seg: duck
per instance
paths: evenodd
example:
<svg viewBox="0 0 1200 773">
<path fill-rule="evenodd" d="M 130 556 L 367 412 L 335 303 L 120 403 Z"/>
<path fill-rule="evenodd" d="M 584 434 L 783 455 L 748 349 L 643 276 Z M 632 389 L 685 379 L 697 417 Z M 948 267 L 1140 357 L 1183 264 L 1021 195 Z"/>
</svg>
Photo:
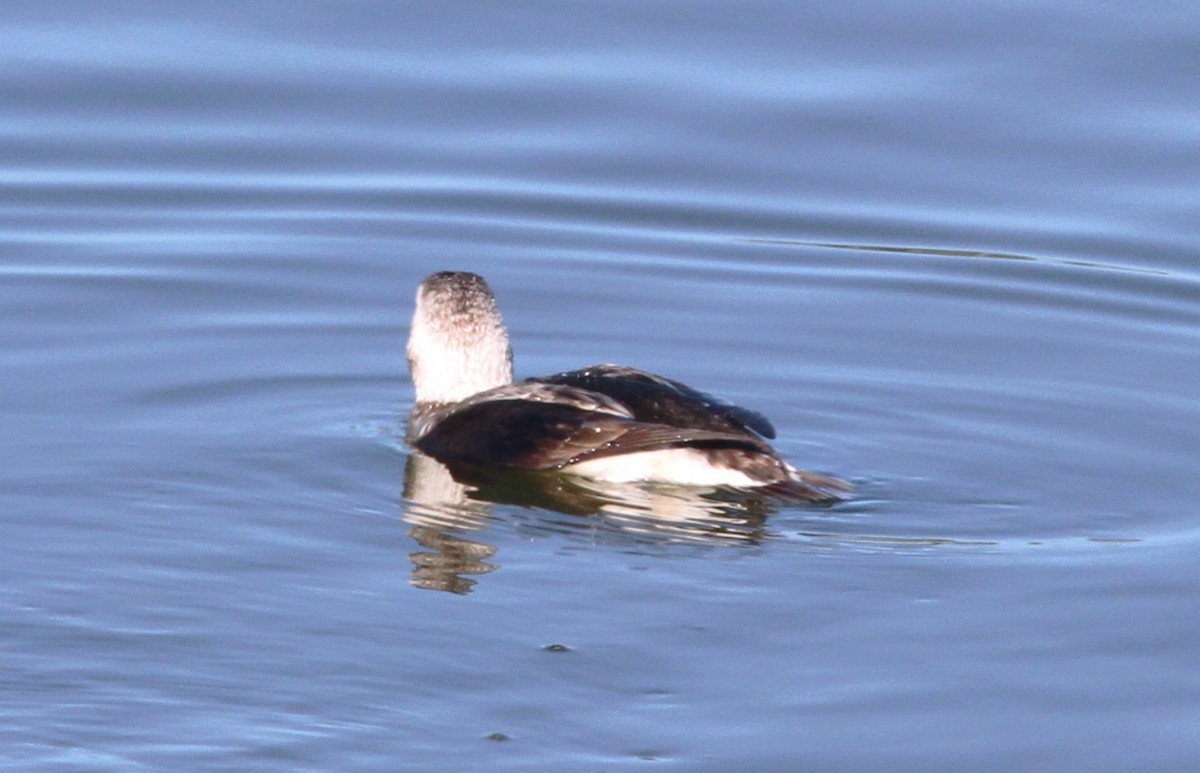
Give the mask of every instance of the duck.
<svg viewBox="0 0 1200 773">
<path fill-rule="evenodd" d="M 452 469 L 555 471 L 610 483 L 655 483 L 714 489 L 761 490 L 809 502 L 835 499 L 850 487 L 838 479 L 793 467 L 768 443 L 777 433 L 767 417 L 659 375 L 628 366 L 602 363 L 571 371 L 514 381 L 512 345 L 493 291 L 482 276 L 468 271 L 439 271 L 419 283 L 406 351 L 415 396 L 405 436 L 410 446 Z"/>
</svg>

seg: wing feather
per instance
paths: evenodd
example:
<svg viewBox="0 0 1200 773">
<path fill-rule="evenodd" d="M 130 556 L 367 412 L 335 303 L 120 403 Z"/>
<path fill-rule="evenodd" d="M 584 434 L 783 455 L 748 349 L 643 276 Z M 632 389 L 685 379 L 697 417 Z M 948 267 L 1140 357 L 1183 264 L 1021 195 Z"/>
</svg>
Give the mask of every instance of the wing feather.
<svg viewBox="0 0 1200 773">
<path fill-rule="evenodd" d="M 755 433 L 766 438 L 775 438 L 776 432 L 770 421 L 759 412 L 744 408 L 676 381 L 631 367 L 606 364 L 598 364 L 579 370 L 530 379 L 525 382 L 575 387 L 610 398 L 624 406 L 640 421 L 678 427 L 737 433 Z"/>
<path fill-rule="evenodd" d="M 449 407 L 433 419 L 431 426 L 412 441 L 418 449 L 442 461 L 530 469 L 553 469 L 584 460 L 619 454 L 684 446 L 739 449 L 772 455 L 769 445 L 750 434 L 689 427 L 676 427 L 639 421 L 628 415 L 581 407 L 604 402 L 587 400 L 585 395 L 573 394 L 578 400 L 567 402 L 525 399 L 517 389 L 509 397 L 469 400 Z"/>
</svg>

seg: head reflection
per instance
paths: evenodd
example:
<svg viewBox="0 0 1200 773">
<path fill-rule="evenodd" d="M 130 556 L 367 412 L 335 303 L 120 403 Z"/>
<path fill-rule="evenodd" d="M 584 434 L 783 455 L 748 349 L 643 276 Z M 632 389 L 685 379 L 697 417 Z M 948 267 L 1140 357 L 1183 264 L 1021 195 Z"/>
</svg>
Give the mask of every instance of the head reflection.
<svg viewBox="0 0 1200 773">
<path fill-rule="evenodd" d="M 413 567 L 410 583 L 419 588 L 463 594 L 468 593 L 476 582 L 470 575 L 482 575 L 495 570 L 496 566 L 485 561 L 497 552 L 493 545 L 456 536 L 456 532 L 482 532 L 491 517 L 489 504 L 469 498 L 467 487 L 455 480 L 447 468 L 435 460 L 420 453 L 411 453 L 406 463 L 404 495 L 406 502 L 404 519 L 411 527 L 409 533 L 423 549 L 409 554 Z"/>
</svg>

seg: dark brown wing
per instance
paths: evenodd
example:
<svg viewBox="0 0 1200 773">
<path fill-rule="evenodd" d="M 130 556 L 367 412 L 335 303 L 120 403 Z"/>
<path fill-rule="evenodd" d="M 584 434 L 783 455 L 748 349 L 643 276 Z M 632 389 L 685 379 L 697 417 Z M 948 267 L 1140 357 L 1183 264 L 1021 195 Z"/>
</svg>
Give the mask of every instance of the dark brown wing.
<svg viewBox="0 0 1200 773">
<path fill-rule="evenodd" d="M 767 438 L 775 438 L 775 430 L 767 418 L 758 412 L 740 407 L 676 381 L 630 367 L 601 364 L 580 370 L 529 379 L 524 383 L 538 383 L 570 386 L 607 396 L 628 408 L 638 421 L 680 428 L 730 433 L 756 433 Z"/>
<path fill-rule="evenodd" d="M 467 403 L 448 412 L 426 433 L 412 442 L 417 449 L 443 462 L 526 469 L 553 469 L 584 460 L 619 454 L 684 446 L 742 450 L 774 457 L 768 445 L 745 432 L 729 432 L 652 424 L 604 412 L 583 410 L 575 405 L 519 399 L 501 399 Z"/>
<path fill-rule="evenodd" d="M 478 405 L 502 401 L 519 401 L 554 404 L 570 407 L 582 413 L 610 414 L 632 419 L 633 415 L 628 409 L 605 395 L 565 385 L 523 382 L 502 386 L 473 395 L 461 401 L 453 403 L 417 403 L 410 414 L 406 436 L 407 441 L 414 444 L 433 428 L 449 416 L 472 408 Z"/>
</svg>

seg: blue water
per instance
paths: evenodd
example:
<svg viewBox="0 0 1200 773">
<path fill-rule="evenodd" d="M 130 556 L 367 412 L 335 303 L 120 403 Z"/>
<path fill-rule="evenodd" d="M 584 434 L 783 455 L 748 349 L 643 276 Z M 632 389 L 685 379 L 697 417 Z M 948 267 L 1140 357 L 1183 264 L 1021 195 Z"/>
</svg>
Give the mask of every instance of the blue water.
<svg viewBox="0 0 1200 773">
<path fill-rule="evenodd" d="M 751 3 L 172 4 L 7 3 L 0 27 L 0 612 L 0 769 L 21 771 L 248 770 L 1048 770 L 1186 770 L 1200 758 L 1198 497 L 1200 332 L 1200 108 L 1190 74 L 1200 69 L 1200 9 L 1189 3 Z M 657 371 L 766 413 L 793 463 L 853 480 L 855 497 L 833 507 L 700 508 L 662 491 L 596 512 L 457 488 L 416 466 L 401 438 L 412 394 L 402 353 L 416 285 L 427 273 L 456 267 L 488 276 L 511 328 L 520 376 L 613 360 Z"/>
</svg>

